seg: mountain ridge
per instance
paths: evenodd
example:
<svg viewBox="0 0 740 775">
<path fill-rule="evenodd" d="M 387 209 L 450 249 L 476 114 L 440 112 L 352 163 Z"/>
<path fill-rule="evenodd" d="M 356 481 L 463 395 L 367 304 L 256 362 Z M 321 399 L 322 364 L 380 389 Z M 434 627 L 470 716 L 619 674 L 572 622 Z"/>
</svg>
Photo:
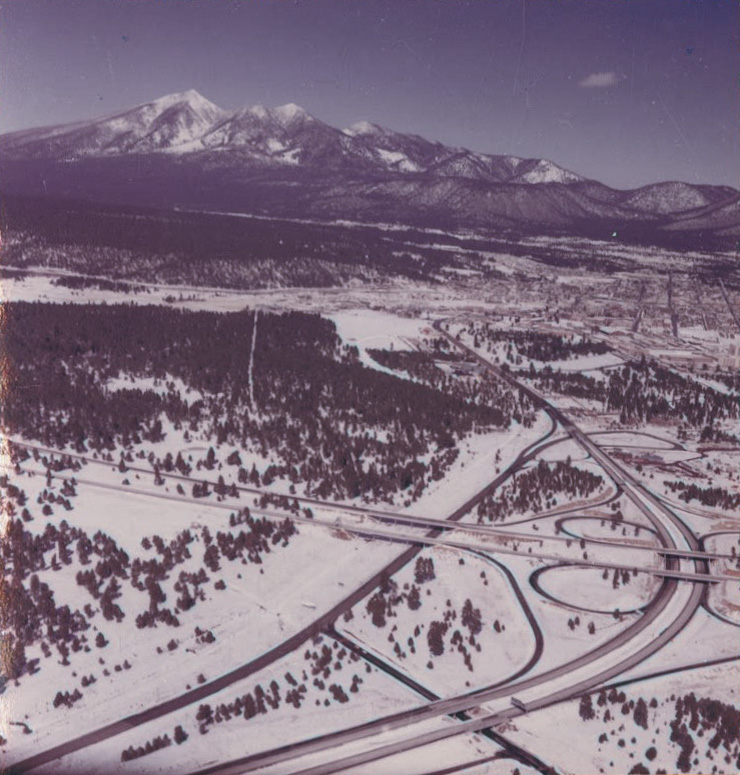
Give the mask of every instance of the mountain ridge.
<svg viewBox="0 0 740 775">
<path fill-rule="evenodd" d="M 153 100 L 114 114 L 89 121 L 13 132 L 0 136 L 0 189 L 9 193 L 71 197 L 121 203 L 140 203 L 163 208 L 221 209 L 295 217 L 352 218 L 363 221 L 389 221 L 510 229 L 531 232 L 552 230 L 577 234 L 587 230 L 612 234 L 620 228 L 637 224 L 656 232 L 716 233 L 728 238 L 740 235 L 740 192 L 728 187 L 665 181 L 629 190 L 618 190 L 575 173 L 545 159 L 486 154 L 444 144 L 361 120 L 344 130 L 328 125 L 292 102 L 274 109 L 259 105 L 227 112 L 192 89 Z"/>
<path fill-rule="evenodd" d="M 472 169 L 479 162 L 478 174 L 491 178 L 490 163 L 496 159 L 504 170 L 503 160 L 512 160 L 509 177 L 497 182 L 543 182 L 527 178 L 517 179 L 515 169 L 525 161 L 544 169 L 543 176 L 551 179 L 547 182 L 577 182 L 584 178 L 548 160 L 484 154 L 427 140 L 421 136 L 402 133 L 363 120 L 344 130 L 322 122 L 294 103 L 271 108 L 257 105 L 230 112 L 222 109 L 192 89 L 159 98 L 116 113 L 86 122 L 23 130 L 2 135 L 3 153 L 6 157 L 39 155 L 67 162 L 88 156 L 154 152 L 183 153 L 221 149 L 228 147 L 261 152 L 265 161 L 293 164 L 296 160 L 285 155 L 286 146 L 302 132 L 310 132 L 328 142 L 334 141 L 332 148 L 366 161 L 372 158 L 383 167 L 401 172 L 425 172 L 432 166 L 440 167 L 458 157 L 464 157 Z M 265 148 L 258 141 L 266 130 L 271 130 L 273 143 Z M 455 176 L 465 176 L 458 163 Z"/>
</svg>

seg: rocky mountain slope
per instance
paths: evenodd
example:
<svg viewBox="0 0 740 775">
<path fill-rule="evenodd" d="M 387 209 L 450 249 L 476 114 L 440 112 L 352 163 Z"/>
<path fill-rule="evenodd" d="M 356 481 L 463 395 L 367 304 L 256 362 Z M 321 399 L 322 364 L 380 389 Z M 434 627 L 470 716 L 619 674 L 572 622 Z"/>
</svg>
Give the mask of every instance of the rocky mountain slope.
<svg viewBox="0 0 740 775">
<path fill-rule="evenodd" d="M 116 115 L 91 121 L 11 133 L 0 137 L 0 189 L 7 194 L 40 195 L 163 208 L 185 208 L 331 220 L 343 219 L 536 232 L 551 231 L 605 235 L 624 228 L 655 236 L 671 233 L 729 237 L 740 232 L 740 194 L 734 188 L 667 182 L 621 192 L 544 160 L 478 153 L 362 122 L 340 131 L 292 104 L 274 108 L 255 106 L 229 114 L 192 90 L 160 98 Z"/>
</svg>

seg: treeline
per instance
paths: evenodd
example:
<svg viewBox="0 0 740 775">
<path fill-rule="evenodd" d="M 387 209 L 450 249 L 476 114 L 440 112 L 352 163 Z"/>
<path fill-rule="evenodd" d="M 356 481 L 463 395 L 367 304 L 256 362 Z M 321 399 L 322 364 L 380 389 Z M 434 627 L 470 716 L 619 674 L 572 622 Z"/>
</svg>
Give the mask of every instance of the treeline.
<svg viewBox="0 0 740 775">
<path fill-rule="evenodd" d="M 513 372 L 515 376 L 531 379 L 537 388 L 543 392 L 558 393 L 578 399 L 586 399 L 604 403 L 607 395 L 607 384 L 604 379 L 598 379 L 592 376 L 577 372 L 563 372 L 559 370 L 554 370 L 549 365 L 537 370 L 532 363 L 529 368 Z"/>
<path fill-rule="evenodd" d="M 477 506 L 478 523 L 488 521 L 493 522 L 502 520 L 514 514 L 525 514 L 553 508 L 557 504 L 556 495 L 563 494 L 570 498 L 586 498 L 599 490 L 605 484 L 602 476 L 572 465 L 569 460 L 550 463 L 540 460 L 537 465 L 515 476 L 500 491 L 487 495 Z"/>
<path fill-rule="evenodd" d="M 73 561 L 70 545 L 87 537 L 81 529 L 69 526 L 63 519 L 59 528 L 49 523 L 41 533 L 31 532 L 25 525 L 34 520 L 25 492 L 9 482 L 7 476 L 1 476 L 0 483 L 4 515 L 7 519 L 0 547 L 0 561 L 3 565 L 0 580 L 0 630 L 3 634 L 3 648 L 2 671 L 5 677 L 16 680 L 26 672 L 32 673 L 38 670 L 39 659 L 27 660 L 26 648 L 40 641 L 44 656 L 51 657 L 51 646 L 56 649 L 64 664 L 69 664 L 69 653 L 89 649 L 86 632 L 89 628 L 88 617 L 84 611 L 57 604 L 52 588 L 37 573 L 46 569 L 59 570 Z M 64 501 L 74 497 L 74 485 L 72 484 Z M 39 495 L 39 501 L 51 509 L 48 500 Z"/>
<path fill-rule="evenodd" d="M 316 497 L 358 497 L 389 500 L 402 489 L 415 499 L 429 480 L 441 477 L 454 459 L 456 440 L 469 433 L 508 425 L 515 404 L 508 391 L 489 392 L 493 405 L 478 403 L 472 395 L 448 395 L 442 390 L 363 367 L 353 350 L 343 347 L 332 322 L 318 316 L 295 312 L 258 315 L 254 357 L 251 353 L 255 314 L 248 311 L 233 313 L 189 312 L 157 306 L 100 306 L 14 303 L 6 306 L 4 351 L 11 368 L 1 414 L 5 429 L 56 448 L 103 451 L 162 440 L 164 418 L 185 434 L 258 452 L 262 457 L 275 459 L 278 472 L 293 483 L 303 482 Z M 153 378 L 163 383 L 160 391 L 123 382 L 120 378 Z M 181 393 L 174 380 L 200 393 L 200 398 Z M 108 387 L 111 380 L 120 380 L 118 390 Z"/>
<path fill-rule="evenodd" d="M 459 366 L 459 356 L 444 349 L 438 349 L 430 352 L 387 350 L 368 350 L 368 354 L 381 365 L 392 370 L 405 373 L 414 380 L 427 385 L 469 403 L 485 406 L 497 406 L 519 422 L 530 424 L 534 419 L 534 409 L 525 394 L 514 394 L 503 382 L 491 378 L 486 372 L 478 373 L 474 370 L 466 371 L 472 367 L 472 363 Z M 437 366 L 435 361 L 448 362 L 454 374 L 449 374 Z M 439 345 L 439 340 L 432 340 L 431 346 Z M 447 339 L 441 339 L 442 343 L 447 344 Z"/>
<path fill-rule="evenodd" d="M 655 420 L 666 419 L 682 421 L 694 427 L 702 427 L 723 421 L 737 419 L 740 415 L 740 406 L 737 396 L 721 392 L 662 366 L 644 358 L 639 362 L 632 362 L 620 368 L 610 371 L 607 384 L 606 410 L 618 412 L 622 424 L 649 422 Z"/>
<path fill-rule="evenodd" d="M 207 734 L 212 727 L 235 720 L 249 721 L 279 709 L 284 704 L 299 710 L 313 697 L 313 708 L 309 705 L 308 713 L 314 712 L 314 707 L 329 706 L 333 701 L 343 704 L 349 701 L 352 694 L 357 694 L 364 681 L 356 672 L 350 677 L 338 677 L 330 684 L 329 680 L 332 675 L 361 660 L 359 655 L 335 641 L 331 647 L 318 636 L 304 655 L 304 659 L 308 664 L 305 669 L 286 672 L 282 678 L 274 678 L 264 688 L 259 682 L 250 690 L 230 701 L 213 706 L 209 703 L 203 703 L 198 708 L 195 718 L 200 734 Z M 366 665 L 366 673 L 371 671 L 370 665 Z"/>
<path fill-rule="evenodd" d="M 650 775 L 649 765 L 658 760 L 665 766 L 670 749 L 679 749 L 674 769 L 669 771 L 686 773 L 699 771 L 699 740 L 707 744 L 702 756 L 717 762 L 711 772 L 729 772 L 721 764 L 728 765 L 735 771 L 740 770 L 740 710 L 733 705 L 709 697 L 697 698 L 694 692 L 681 696 L 671 695 L 669 700 L 659 702 L 654 697 L 648 701 L 642 697 L 628 700 L 624 692 L 613 687 L 609 691 L 601 689 L 594 704 L 592 695 L 583 695 L 579 705 L 579 715 L 583 721 L 600 720 L 605 724 L 622 722 L 618 729 L 624 736 L 616 741 L 619 748 L 625 748 L 628 736 L 623 723 L 630 716 L 634 725 L 654 734 L 651 743 L 643 753 L 648 765 L 640 761 L 630 769 L 630 775 Z M 658 723 L 658 708 L 665 703 L 673 703 L 673 717 L 667 725 L 670 733 L 664 743 L 657 739 L 664 726 Z M 599 735 L 598 744 L 606 744 L 618 730 L 612 728 L 610 735 L 605 732 Z M 668 771 L 663 767 L 658 767 L 655 775 L 664 775 Z M 634 746 L 636 741 L 634 737 L 630 740 Z"/>
<path fill-rule="evenodd" d="M 123 293 L 135 293 L 148 292 L 149 289 L 141 285 L 101 278 L 87 277 L 79 275 L 63 275 L 52 280 L 51 284 L 57 286 L 77 290 L 93 289 Z"/>
<path fill-rule="evenodd" d="M 505 360 L 514 363 L 517 356 L 546 363 L 556 361 L 561 361 L 583 356 L 604 354 L 612 350 L 605 342 L 594 341 L 577 335 L 562 335 L 523 330 L 494 328 L 488 324 L 477 325 L 472 321 L 464 331 L 472 338 L 476 349 L 484 346 L 490 353 L 498 345 L 505 344 Z"/>
<path fill-rule="evenodd" d="M 728 511 L 737 511 L 740 507 L 740 493 L 732 492 L 720 487 L 700 487 L 694 483 L 688 483 L 682 480 L 671 481 L 667 480 L 663 482 L 672 493 L 678 493 L 678 498 L 687 503 L 695 500 L 703 505 Z"/>
<path fill-rule="evenodd" d="M 134 760 L 171 746 L 172 740 L 166 732 L 164 735 L 159 735 L 148 741 L 143 745 L 135 747 L 131 745 L 121 753 L 121 761 L 124 762 Z M 179 745 L 187 740 L 188 736 L 182 726 L 182 724 L 175 727 L 173 735 L 175 743 Z"/>
<path fill-rule="evenodd" d="M 406 245 L 397 243 L 395 235 L 372 228 L 314 224 L 193 212 L 162 211 L 103 205 L 87 202 L 8 196 L 3 199 L 4 262 L 20 267 L 45 266 L 120 280 L 237 288 L 342 286 L 354 279 L 377 280 L 387 277 L 403 277 L 433 282 L 441 266 L 456 263 L 450 253 L 421 245 L 411 256 Z"/>
<path fill-rule="evenodd" d="M 600 379 L 581 374 L 574 374 L 554 371 L 548 366 L 537 370 L 531 363 L 529 368 L 516 371 L 517 375 L 531 380 L 538 389 L 556 392 L 579 399 L 588 399 L 602 404 L 605 411 L 618 413 L 621 424 L 639 424 L 657 421 L 677 421 L 702 430 L 702 438 L 707 441 L 717 437 L 725 441 L 726 435 L 716 428 L 717 424 L 740 417 L 740 402 L 736 394 L 725 393 L 643 358 L 640 362 L 632 362 L 610 370 Z"/>
<path fill-rule="evenodd" d="M 740 771 L 740 710 L 735 706 L 710 698 L 698 698 L 693 692 L 675 700 L 675 717 L 670 723 L 671 734 L 670 739 L 682 749 L 676 763 L 677 768 L 684 773 L 690 772 L 694 763 L 692 756 L 696 747 L 692 734 L 695 731 L 698 737 L 707 738 L 708 752 L 714 751 L 720 753 L 720 747 L 724 749 L 726 758 L 732 757 L 735 767 Z"/>
</svg>

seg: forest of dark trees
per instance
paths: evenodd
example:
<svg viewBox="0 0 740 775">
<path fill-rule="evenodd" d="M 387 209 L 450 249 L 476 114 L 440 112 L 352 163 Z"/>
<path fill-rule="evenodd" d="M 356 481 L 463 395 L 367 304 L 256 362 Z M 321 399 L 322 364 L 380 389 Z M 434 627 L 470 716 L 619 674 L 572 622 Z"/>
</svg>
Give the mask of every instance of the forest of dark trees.
<svg viewBox="0 0 740 775">
<path fill-rule="evenodd" d="M 377 281 L 387 277 L 400 277 L 435 282 L 441 267 L 458 263 L 455 254 L 422 244 L 410 251 L 393 233 L 362 226 L 347 226 L 191 212 L 165 211 L 112 206 L 88 202 L 9 196 L 4 197 L 2 215 L 4 263 L 16 267 L 46 267 L 120 280 L 242 289 L 272 287 L 316 287 L 343 286 L 351 280 Z"/>
<path fill-rule="evenodd" d="M 687 503 L 695 500 L 703 505 L 724 510 L 730 512 L 740 510 L 740 492 L 731 492 L 724 488 L 716 486 L 710 487 L 701 487 L 692 482 L 688 482 L 681 480 L 664 480 L 665 485 L 674 493 L 678 493 L 678 498 Z"/>
<path fill-rule="evenodd" d="M 601 404 L 605 411 L 618 413 L 621 424 L 634 424 L 658 421 L 678 421 L 703 430 L 704 440 L 727 440 L 727 436 L 717 427 L 717 423 L 740 418 L 740 404 L 737 393 L 724 393 L 645 357 L 594 375 L 554 370 L 549 363 L 589 354 L 603 354 L 611 350 L 606 344 L 576 337 L 566 337 L 536 332 L 499 329 L 471 323 L 465 331 L 473 338 L 475 347 L 487 346 L 490 352 L 496 344 L 507 343 L 502 367 L 521 366 L 511 372 L 518 377 L 529 379 L 540 390 L 559 393 L 578 399 L 587 399 Z M 738 384 L 735 375 L 716 374 L 715 378 L 732 389 Z M 527 364 L 524 359 L 545 362 L 543 367 Z"/>
<path fill-rule="evenodd" d="M 557 503 L 556 496 L 562 494 L 569 498 L 585 498 L 597 492 L 604 484 L 603 477 L 592 472 L 572 465 L 569 460 L 550 463 L 540 460 L 536 465 L 515 476 L 496 493 L 489 494 L 477 505 L 478 522 L 503 520 L 514 514 L 524 514 L 553 508 Z"/>
<path fill-rule="evenodd" d="M 528 369 L 523 369 L 513 372 L 516 376 L 531 379 L 538 390 L 566 395 L 576 399 L 586 399 L 604 403 L 606 399 L 607 389 L 607 383 L 603 380 L 590 375 L 578 372 L 563 372 L 559 370 L 554 370 L 549 365 L 537 370 L 531 363 Z"/>
<path fill-rule="evenodd" d="M 430 341 L 431 351 L 368 350 L 371 357 L 381 365 L 392 370 L 405 374 L 415 381 L 428 385 L 449 395 L 461 398 L 466 402 L 486 406 L 496 406 L 517 421 L 529 426 L 534 420 L 534 410 L 526 395 L 522 394 L 516 395 L 506 388 L 502 382 L 494 379 L 486 372 L 479 374 L 473 372 L 467 373 L 455 368 L 460 356 L 448 350 L 448 343 L 445 338 Z M 437 361 L 448 364 L 454 370 L 451 375 L 436 366 Z"/>
<path fill-rule="evenodd" d="M 4 193 L 0 216 L 6 265 L 21 267 L 51 267 L 83 274 L 99 275 L 118 280 L 237 288 L 342 286 L 353 279 L 378 280 L 389 277 L 403 277 L 437 283 L 447 268 L 475 269 L 478 278 L 501 276 L 482 256 L 497 251 L 554 266 L 594 269 L 591 251 L 579 253 L 553 245 L 520 244 L 516 234 L 471 233 L 441 234 L 435 221 L 431 233 L 409 225 L 391 231 L 358 224 L 324 223 L 275 218 L 235 217 L 216 213 L 136 207 L 88 201 Z M 630 266 L 631 260 L 601 257 L 597 269 L 602 272 Z M 235 208 L 213 207 L 228 212 Z"/>
<path fill-rule="evenodd" d="M 605 411 L 618 413 L 620 423 L 627 425 L 666 421 L 684 423 L 695 428 L 701 428 L 703 440 L 729 440 L 716 424 L 740 418 L 740 402 L 737 394 L 722 392 L 645 358 L 608 370 L 602 379 L 583 374 L 558 372 L 547 366 L 538 370 L 533 366 L 513 372 L 518 376 L 530 379 L 539 390 L 556 392 L 579 399 L 589 399 L 602 404 Z"/>
<path fill-rule="evenodd" d="M 466 331 L 474 338 L 474 345 L 477 349 L 485 344 L 490 351 L 497 344 L 506 344 L 506 360 L 515 364 L 517 356 L 546 363 L 566 360 L 583 356 L 604 354 L 610 351 L 610 347 L 604 343 L 572 335 L 568 336 L 524 330 L 494 328 L 487 324 L 477 326 L 472 322 Z"/>
<path fill-rule="evenodd" d="M 740 404 L 736 395 L 723 393 L 658 364 L 643 358 L 640 362 L 633 362 L 609 372 L 607 385 L 606 410 L 619 412 L 621 423 L 639 423 L 662 419 L 682 421 L 691 426 L 699 428 L 728 420 L 736 420 L 740 415 Z"/>
<path fill-rule="evenodd" d="M 149 289 L 143 286 L 126 282 L 111 280 L 104 278 L 93 278 L 77 275 L 62 275 L 52 280 L 52 285 L 68 288 L 74 290 L 83 290 L 92 289 L 122 293 L 139 293 L 148 291 Z"/>
<path fill-rule="evenodd" d="M 55 448 L 106 452 L 165 437 L 164 420 L 187 435 L 255 451 L 276 461 L 275 472 L 295 483 L 303 482 L 315 497 L 357 497 L 391 500 L 399 490 L 413 501 L 428 481 L 440 478 L 455 456 L 455 442 L 465 434 L 508 425 L 516 402 L 504 388 L 489 389 L 486 398 L 498 399 L 496 406 L 478 401 L 474 391 L 451 394 L 430 386 L 363 367 L 353 349 L 343 346 L 331 321 L 305 313 L 259 314 L 250 383 L 251 347 L 255 313 L 188 312 L 157 306 L 7 304 L 4 354 L 11 368 L 1 417 L 6 430 Z M 158 378 L 165 386 L 158 391 L 125 384 L 112 391 L 106 383 L 121 376 Z M 179 379 L 202 397 L 179 393 L 172 380 Z M 420 459 L 432 452 L 428 464 Z"/>
</svg>

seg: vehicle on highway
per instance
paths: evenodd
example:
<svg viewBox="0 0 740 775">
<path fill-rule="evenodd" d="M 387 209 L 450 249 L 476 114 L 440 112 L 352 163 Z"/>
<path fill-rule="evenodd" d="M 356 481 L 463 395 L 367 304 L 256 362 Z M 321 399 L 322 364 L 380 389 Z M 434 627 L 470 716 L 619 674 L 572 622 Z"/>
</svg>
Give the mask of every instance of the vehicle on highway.
<svg viewBox="0 0 740 775">
<path fill-rule="evenodd" d="M 511 704 L 518 709 L 527 714 L 528 710 L 526 705 L 524 702 L 513 696 L 511 698 Z"/>
</svg>

